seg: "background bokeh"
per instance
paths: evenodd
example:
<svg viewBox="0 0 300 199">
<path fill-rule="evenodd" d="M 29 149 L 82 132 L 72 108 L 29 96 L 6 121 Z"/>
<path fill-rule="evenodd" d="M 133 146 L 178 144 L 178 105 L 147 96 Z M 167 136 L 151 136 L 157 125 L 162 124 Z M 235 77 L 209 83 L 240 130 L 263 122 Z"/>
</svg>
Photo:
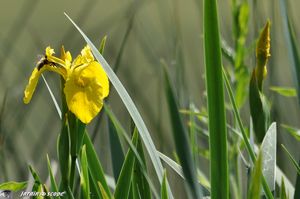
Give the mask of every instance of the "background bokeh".
<svg viewBox="0 0 300 199">
<path fill-rule="evenodd" d="M 173 141 L 165 99 L 163 81 L 163 62 L 167 65 L 181 108 L 188 107 L 192 102 L 199 109 L 206 106 L 205 91 L 203 44 L 202 9 L 203 2 L 199 0 L 163 0 L 138 1 L 132 0 L 114 0 L 108 1 L 100 0 L 70 1 L 13 0 L 1 2 L 0 11 L 0 114 L 0 182 L 8 180 L 22 181 L 28 179 L 29 174 L 27 165 L 31 164 L 40 172 L 43 179 L 47 179 L 46 164 L 46 152 L 52 159 L 56 160 L 56 139 L 60 129 L 60 119 L 46 87 L 41 79 L 30 105 L 23 104 L 23 91 L 33 68 L 38 60 L 38 55 L 44 53 L 44 49 L 50 44 L 59 54 L 61 45 L 70 50 L 74 58 L 85 44 L 83 39 L 64 15 L 64 11 L 78 24 L 98 47 L 103 36 L 108 35 L 104 56 L 113 68 L 117 67 L 117 74 L 138 107 L 144 118 L 158 149 L 172 158 L 174 150 Z M 257 37 L 260 29 L 265 23 L 267 19 L 271 19 L 271 58 L 268 67 L 268 75 L 264 90 L 272 103 L 272 120 L 278 121 L 278 145 L 285 144 L 294 156 L 298 158 L 299 145 L 279 124 L 288 124 L 299 128 L 300 109 L 296 98 L 284 98 L 269 90 L 269 86 L 294 86 L 290 64 L 285 44 L 278 1 L 267 0 L 258 2 L 256 8 L 250 0 L 250 11 L 249 34 L 247 41 L 248 47 L 252 45 Z M 110 150 L 106 124 L 96 118 L 88 127 L 91 134 L 95 135 L 95 145 L 106 173 L 112 175 Z M 231 1 L 226 0 L 218 2 L 221 36 L 233 48 Z M 126 129 L 130 129 L 130 117 L 118 96 L 112 87 L 110 99 L 110 105 Z M 280 147 L 278 147 L 278 163 L 282 169 L 288 171 L 287 175 L 293 183 L 295 174 Z M 300 32 L 298 23 L 300 2 L 289 0 L 289 7 L 296 34 Z M 45 76 L 55 96 L 59 99 L 59 76 L 47 72 Z M 180 178 L 170 171 L 170 178 L 175 179 L 172 186 L 176 186 L 175 191 L 179 197 L 183 190 Z M 255 52 L 252 46 L 246 60 L 247 65 L 253 69 L 255 62 Z M 242 116 L 247 125 L 250 119 L 247 101 L 242 110 Z M 208 161 L 201 158 L 203 171 L 208 171 Z M 224 57 L 224 66 L 229 64 Z"/>
</svg>

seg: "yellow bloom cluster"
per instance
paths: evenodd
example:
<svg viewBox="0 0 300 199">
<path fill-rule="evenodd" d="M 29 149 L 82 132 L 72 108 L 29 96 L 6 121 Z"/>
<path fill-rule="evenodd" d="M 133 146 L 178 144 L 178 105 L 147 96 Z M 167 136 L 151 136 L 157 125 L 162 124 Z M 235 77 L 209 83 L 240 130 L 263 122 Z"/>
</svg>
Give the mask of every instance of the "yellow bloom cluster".
<svg viewBox="0 0 300 199">
<path fill-rule="evenodd" d="M 61 48 L 61 57 L 59 58 L 54 56 L 54 50 L 49 47 L 46 48 L 45 55 L 38 63 L 34 69 L 24 92 L 24 96 L 23 100 L 25 104 L 29 103 L 37 85 L 39 78 L 44 71 L 52 71 L 61 75 L 65 79 L 64 89 L 67 105 L 70 111 L 75 114 L 76 117 L 86 124 L 90 122 L 100 111 L 103 105 L 103 99 L 109 95 L 109 82 L 106 74 L 101 65 L 95 60 L 93 55 L 89 46 L 86 46 L 76 58 L 73 62 L 70 51 L 65 51 L 64 47 Z"/>
</svg>

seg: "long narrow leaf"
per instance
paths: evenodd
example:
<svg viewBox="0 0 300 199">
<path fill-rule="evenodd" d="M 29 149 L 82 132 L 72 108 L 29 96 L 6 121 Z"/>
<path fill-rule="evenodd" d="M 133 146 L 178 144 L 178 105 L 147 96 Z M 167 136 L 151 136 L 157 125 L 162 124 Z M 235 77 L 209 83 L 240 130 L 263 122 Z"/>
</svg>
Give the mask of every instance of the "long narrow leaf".
<svg viewBox="0 0 300 199">
<path fill-rule="evenodd" d="M 108 126 L 109 132 L 109 137 L 111 149 L 112 163 L 113 169 L 113 173 L 116 181 L 117 181 L 125 158 L 124 159 L 124 154 L 122 149 L 121 146 L 120 140 L 118 138 L 115 127 L 112 122 L 108 117 L 107 119 Z"/>
<path fill-rule="evenodd" d="M 294 81 L 297 88 L 297 92 L 299 100 L 300 100 L 300 56 L 298 47 L 296 41 L 295 36 L 290 23 L 285 0 L 281 0 L 279 1 L 280 5 L 280 9 L 283 28 L 287 46 L 288 53 L 290 60 L 293 73 L 292 72 L 294 80 Z"/>
<path fill-rule="evenodd" d="M 183 178 L 184 178 L 184 173 L 183 175 L 182 167 L 173 160 L 167 156 L 162 153 L 158 151 L 158 153 L 161 159 L 171 167 L 177 174 Z"/>
<path fill-rule="evenodd" d="M 88 168 L 88 164 L 86 150 L 86 145 L 83 145 L 81 152 L 81 156 L 80 160 L 81 164 L 80 183 L 82 188 L 84 199 L 90 199 L 90 188 L 89 181 Z"/>
<path fill-rule="evenodd" d="M 139 137 L 138 136 L 137 146 L 138 147 L 136 147 L 139 154 L 144 165 L 143 167 L 141 166 L 140 165 L 139 161 L 135 161 L 133 178 L 132 181 L 132 193 L 134 198 L 140 198 L 147 199 L 151 199 L 151 193 L 150 186 L 146 178 L 143 174 L 143 173 L 147 173 L 146 161 L 143 148 L 142 143 Z M 135 127 L 134 132 L 138 130 Z"/>
<path fill-rule="evenodd" d="M 167 187 L 166 182 L 166 172 L 165 170 L 164 175 L 163 182 L 161 188 L 161 199 L 168 199 Z"/>
<path fill-rule="evenodd" d="M 83 37 L 90 47 L 95 57 L 101 64 L 111 82 L 122 100 L 133 120 L 143 141 L 151 159 L 160 183 L 162 183 L 163 175 L 163 168 L 160 160 L 156 152 L 156 148 L 153 142 L 149 132 L 141 116 L 131 98 L 126 90 L 120 81 L 107 62 L 99 52 L 90 40 L 83 32 L 67 14 L 65 14 L 67 17 L 77 29 Z M 169 198 L 174 198 L 170 188 L 168 185 Z"/>
<path fill-rule="evenodd" d="M 279 184 L 280 184 L 283 179 L 285 183 L 285 185 L 286 191 L 290 197 L 291 198 L 293 198 L 294 197 L 295 189 L 290 181 L 286 176 L 277 165 L 276 168 L 276 183 Z M 300 197 L 295 197 L 295 199 L 298 198 Z"/>
<path fill-rule="evenodd" d="M 142 157 L 139 154 L 137 149 L 132 142 L 124 129 L 113 113 L 110 109 L 105 103 L 104 106 L 106 112 L 114 125 L 116 129 L 116 131 L 119 137 L 123 137 L 133 152 L 136 157 L 136 159 L 139 164 L 140 170 L 145 178 L 156 198 L 158 198 L 158 195 L 156 190 L 153 184 L 146 171 L 146 167 Z"/>
<path fill-rule="evenodd" d="M 290 153 L 284 145 L 281 145 L 288 155 L 289 159 L 291 160 L 293 164 L 296 169 L 297 173 L 300 174 L 300 167 L 297 162 Z"/>
<path fill-rule="evenodd" d="M 171 119 L 173 130 L 173 136 L 175 141 L 176 151 L 180 160 L 185 178 L 192 194 L 193 198 L 201 198 L 202 192 L 201 194 L 200 188 L 197 182 L 195 164 L 193 160 L 190 145 L 188 140 L 187 133 L 184 128 L 181 117 L 180 116 L 178 106 L 177 106 L 173 91 L 171 87 L 170 80 L 165 70 L 165 81 L 167 100 L 168 102 Z"/>
<path fill-rule="evenodd" d="M 69 127 L 67 122 L 66 120 L 63 124 L 63 126 L 60 134 L 59 135 L 57 142 L 57 147 L 59 163 L 62 179 L 62 186 L 64 186 L 63 189 L 65 189 L 69 186 L 70 168 L 70 146 Z"/>
<path fill-rule="evenodd" d="M 118 179 L 114 196 L 115 196 L 115 199 L 127 199 L 129 194 L 131 182 L 133 175 L 134 166 L 135 160 L 134 152 L 130 149 L 128 151 L 123 165 L 122 168 L 119 179 Z M 132 139 L 133 144 L 135 145 L 137 144 L 138 134 L 136 131 Z"/>
<path fill-rule="evenodd" d="M 89 136 L 87 132 L 85 132 L 85 135 L 82 143 L 86 145 L 86 150 L 88 155 L 87 158 L 88 163 L 89 171 L 92 177 L 94 184 L 96 184 L 99 182 L 100 182 L 109 198 L 111 198 L 111 195 L 110 190 L 105 179 L 105 176 L 97 154 Z"/>
<path fill-rule="evenodd" d="M 47 162 L 48 170 L 50 178 L 51 184 L 51 191 L 54 192 L 58 192 L 58 188 L 56 183 L 55 178 L 53 174 L 49 158 L 48 153 L 47 155 Z M 60 198 L 59 196 L 58 198 Z"/>
<path fill-rule="evenodd" d="M 262 169 L 262 153 L 260 152 L 257 159 L 253 170 L 248 193 L 248 199 L 260 199 L 260 195 L 261 193 L 260 191 L 261 187 Z"/>
<path fill-rule="evenodd" d="M 208 103 L 209 129 L 210 160 L 211 186 L 211 199 L 229 199 L 229 187 L 228 166 L 227 147 L 226 124 L 225 111 L 223 86 L 222 67 L 221 52 L 218 22 L 217 5 L 216 0 L 204 0 L 204 44 L 205 56 L 206 78 L 206 83 Z"/>
</svg>

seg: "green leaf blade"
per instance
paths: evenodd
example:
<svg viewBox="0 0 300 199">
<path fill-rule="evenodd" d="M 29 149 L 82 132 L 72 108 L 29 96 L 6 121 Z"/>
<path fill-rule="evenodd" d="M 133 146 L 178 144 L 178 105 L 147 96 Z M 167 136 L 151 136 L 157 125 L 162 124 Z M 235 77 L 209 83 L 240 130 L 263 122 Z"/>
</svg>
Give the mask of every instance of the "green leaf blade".
<svg viewBox="0 0 300 199">
<path fill-rule="evenodd" d="M 85 134 L 83 140 L 83 144 L 86 145 L 86 149 L 87 155 L 88 153 L 87 159 L 89 170 L 90 173 L 92 178 L 93 184 L 95 184 L 97 185 L 99 181 L 100 182 L 106 192 L 106 193 L 111 199 L 111 195 L 110 190 L 107 184 L 102 166 L 101 167 L 100 161 L 94 147 L 92 142 L 87 132 L 85 130 Z"/>
<path fill-rule="evenodd" d="M 294 88 L 286 87 L 273 86 L 269 88 L 271 89 L 269 90 L 271 90 L 283 96 L 288 97 L 295 97 L 297 96 L 297 92 Z"/>
<path fill-rule="evenodd" d="M 123 164 L 119 178 L 117 182 L 115 193 L 114 195 L 115 199 L 127 199 L 129 195 L 131 185 L 131 181 L 133 176 L 133 172 L 135 160 L 135 157 L 133 151 L 130 149 L 129 149 L 125 158 L 124 164 Z M 137 144 L 138 134 L 136 131 L 133 136 L 132 141 L 135 145 Z"/>
<path fill-rule="evenodd" d="M 84 144 L 81 150 L 81 156 L 80 160 L 81 164 L 80 183 L 82 188 L 84 198 L 86 199 L 90 199 L 90 188 L 89 181 L 88 164 L 86 151 L 86 147 Z"/>
<path fill-rule="evenodd" d="M 158 178 L 160 182 L 162 182 L 163 174 L 163 168 L 160 160 L 156 152 L 156 148 L 153 142 L 149 132 L 141 116 L 131 98 L 119 79 L 113 71 L 107 62 L 99 52 L 97 48 L 93 44 L 90 40 L 83 32 L 67 14 L 65 14 L 67 17 L 77 29 L 90 47 L 95 57 L 101 64 L 111 82 L 115 88 L 120 97 L 132 118 L 138 130 L 148 152 L 156 172 Z M 169 198 L 173 198 L 173 193 L 172 195 L 171 190 L 168 185 Z"/>
<path fill-rule="evenodd" d="M 50 177 L 51 185 L 51 191 L 54 192 L 58 192 L 58 188 L 56 183 L 55 178 L 52 171 L 51 165 L 48 154 L 47 155 L 47 164 L 48 172 Z M 60 198 L 59 196 L 58 198 Z"/>
<path fill-rule="evenodd" d="M 262 170 L 262 155 L 261 150 L 260 152 L 257 159 L 253 170 L 248 193 L 248 199 L 260 199 L 261 193 L 261 188 Z"/>
<path fill-rule="evenodd" d="M 163 181 L 161 187 L 161 199 L 168 199 L 167 187 L 166 180 L 166 170 L 164 173 Z"/>
<path fill-rule="evenodd" d="M 165 72 L 165 84 L 166 88 L 165 88 L 169 107 L 169 111 L 171 119 L 172 124 L 174 141 L 175 141 L 176 151 L 180 160 L 180 162 L 182 165 L 183 172 L 190 190 L 189 190 L 194 198 L 201 198 L 202 194 L 199 186 L 197 182 L 195 164 L 193 160 L 190 145 L 188 140 L 187 133 L 184 128 L 182 120 L 176 102 L 173 91 L 171 87 L 170 81 L 166 71 Z"/>
<path fill-rule="evenodd" d="M 19 191 L 26 188 L 27 184 L 27 182 L 19 182 L 9 181 L 11 182 L 7 182 L 0 184 L 0 190 L 4 190 L 15 191 L 13 192 Z"/>
<path fill-rule="evenodd" d="M 206 84 L 208 101 L 209 129 L 210 137 L 209 141 L 210 149 L 210 158 L 211 162 L 210 166 L 211 178 L 211 199 L 229 199 L 229 187 L 228 166 L 227 147 L 226 124 L 225 111 L 223 86 L 222 67 L 221 52 L 218 17 L 216 0 L 204 0 L 204 44 L 205 56 L 206 78 Z"/>
</svg>

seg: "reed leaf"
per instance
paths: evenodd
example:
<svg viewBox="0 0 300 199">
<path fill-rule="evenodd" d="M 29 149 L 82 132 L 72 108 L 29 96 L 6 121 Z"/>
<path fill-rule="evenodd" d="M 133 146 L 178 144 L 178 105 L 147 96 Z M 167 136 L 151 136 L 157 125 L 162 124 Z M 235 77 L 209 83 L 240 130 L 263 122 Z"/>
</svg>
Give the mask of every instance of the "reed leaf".
<svg viewBox="0 0 300 199">
<path fill-rule="evenodd" d="M 211 199 L 229 199 L 229 186 L 228 167 L 227 146 L 226 123 L 224 99 L 222 68 L 221 52 L 218 17 L 216 0 L 204 0 L 204 46 L 205 56 L 206 78 L 206 84 L 208 103 L 209 127 L 210 163 L 211 185 Z"/>
</svg>

